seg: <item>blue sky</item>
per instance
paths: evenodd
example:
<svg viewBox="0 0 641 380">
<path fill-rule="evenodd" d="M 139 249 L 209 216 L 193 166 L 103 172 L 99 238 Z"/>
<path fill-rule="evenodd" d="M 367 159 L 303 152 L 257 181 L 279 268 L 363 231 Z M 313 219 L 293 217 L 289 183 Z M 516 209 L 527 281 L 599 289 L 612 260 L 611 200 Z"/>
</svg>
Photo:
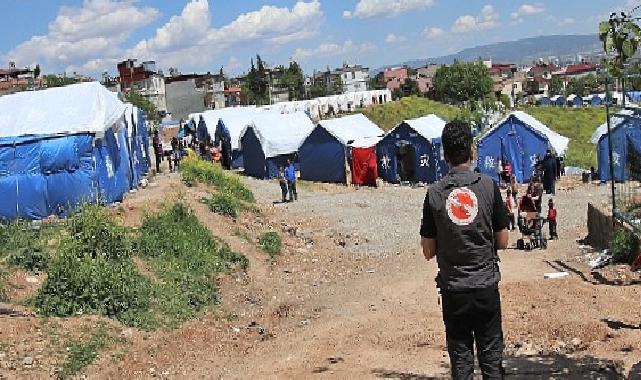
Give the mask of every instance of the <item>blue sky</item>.
<svg viewBox="0 0 641 380">
<path fill-rule="evenodd" d="M 115 72 L 115 63 L 124 58 L 154 59 L 161 68 L 177 67 L 182 73 L 216 71 L 223 65 L 228 73 L 237 74 L 247 69 L 251 57 L 258 53 L 271 65 L 286 64 L 291 58 L 299 61 L 307 72 L 347 62 L 363 64 L 372 68 L 418 58 L 435 57 L 452 53 L 467 47 L 540 35 L 596 33 L 598 22 L 615 10 L 629 10 L 639 4 L 641 0 L 538 0 L 285 0 L 181 0 L 3 0 L 4 19 L 0 26 L 0 67 L 7 65 L 9 60 L 16 60 L 18 67 L 39 63 L 45 73 L 78 72 L 98 77 L 102 71 Z"/>
</svg>

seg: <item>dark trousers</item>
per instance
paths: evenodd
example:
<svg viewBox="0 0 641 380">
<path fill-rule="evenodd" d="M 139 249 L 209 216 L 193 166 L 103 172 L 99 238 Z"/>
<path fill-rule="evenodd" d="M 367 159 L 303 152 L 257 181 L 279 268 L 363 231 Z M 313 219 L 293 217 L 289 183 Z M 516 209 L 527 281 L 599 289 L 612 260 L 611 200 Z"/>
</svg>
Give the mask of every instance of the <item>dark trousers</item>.
<svg viewBox="0 0 641 380">
<path fill-rule="evenodd" d="M 280 186 L 282 194 L 282 200 L 283 204 L 287 199 L 288 187 L 286 182 L 280 182 Z"/>
<path fill-rule="evenodd" d="M 476 342 L 476 349 L 479 363 L 484 379 L 503 379 L 502 356 L 504 346 L 501 322 L 501 314 L 500 297 L 498 288 L 488 288 L 461 292 L 442 291 L 443 315 L 446 331 L 447 346 L 449 354 L 453 379 L 472 380 L 474 371 L 474 345 Z"/>
<path fill-rule="evenodd" d="M 550 238 L 558 238 L 557 229 L 557 223 L 556 221 L 548 220 L 549 230 Z"/>
<path fill-rule="evenodd" d="M 221 163 L 223 168 L 227 170 L 231 170 L 232 160 L 232 154 L 231 156 L 232 151 L 231 144 L 229 143 L 224 143 L 222 144 L 221 155 Z"/>
<path fill-rule="evenodd" d="M 514 213 L 508 213 L 509 224 L 509 228 L 510 230 L 514 230 L 515 228 L 515 224 Z"/>
<path fill-rule="evenodd" d="M 159 173 L 160 173 L 160 165 L 163 157 L 162 154 L 155 153 L 156 163 L 156 172 Z"/>
<path fill-rule="evenodd" d="M 289 200 L 292 201 L 297 200 L 297 196 L 296 181 L 288 181 L 289 195 Z"/>
</svg>

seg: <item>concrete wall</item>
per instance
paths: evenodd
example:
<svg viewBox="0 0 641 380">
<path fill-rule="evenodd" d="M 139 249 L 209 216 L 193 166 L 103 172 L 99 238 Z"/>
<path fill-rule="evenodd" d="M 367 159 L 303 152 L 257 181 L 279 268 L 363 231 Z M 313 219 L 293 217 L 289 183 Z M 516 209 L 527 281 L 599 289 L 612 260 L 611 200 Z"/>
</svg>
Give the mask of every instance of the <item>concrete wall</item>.
<svg viewBox="0 0 641 380">
<path fill-rule="evenodd" d="M 186 119 L 190 113 L 199 113 L 205 111 L 205 94 L 204 90 L 196 88 L 195 79 L 191 79 L 189 80 L 172 82 L 166 84 L 166 94 L 167 110 L 173 117 L 173 119 L 177 120 L 181 118 Z"/>
</svg>

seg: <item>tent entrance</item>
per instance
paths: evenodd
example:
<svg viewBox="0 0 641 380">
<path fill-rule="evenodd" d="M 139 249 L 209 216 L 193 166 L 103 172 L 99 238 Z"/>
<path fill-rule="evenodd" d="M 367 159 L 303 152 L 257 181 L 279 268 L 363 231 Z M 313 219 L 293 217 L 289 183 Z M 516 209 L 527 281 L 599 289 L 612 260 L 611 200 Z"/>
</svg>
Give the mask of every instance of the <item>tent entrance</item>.
<svg viewBox="0 0 641 380">
<path fill-rule="evenodd" d="M 524 152 L 518 137 L 516 133 L 512 132 L 501 139 L 501 159 L 505 162 L 510 162 L 513 175 L 515 175 L 517 182 L 522 183 L 526 181 L 526 169 L 524 159 Z"/>
<path fill-rule="evenodd" d="M 397 172 L 400 178 L 400 181 L 404 182 L 408 181 L 411 182 L 415 182 L 416 176 L 416 153 L 415 149 L 413 145 L 407 142 L 402 142 L 398 145 L 396 153 Z"/>
</svg>

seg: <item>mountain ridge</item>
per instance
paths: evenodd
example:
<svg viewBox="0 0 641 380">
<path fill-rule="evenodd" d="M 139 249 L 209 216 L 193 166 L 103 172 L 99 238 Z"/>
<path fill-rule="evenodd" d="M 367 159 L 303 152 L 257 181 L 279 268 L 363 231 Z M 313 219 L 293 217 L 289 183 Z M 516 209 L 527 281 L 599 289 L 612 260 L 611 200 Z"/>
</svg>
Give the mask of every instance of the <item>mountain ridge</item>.
<svg viewBox="0 0 641 380">
<path fill-rule="evenodd" d="M 454 60 L 465 61 L 472 61 L 480 58 L 490 59 L 494 62 L 524 64 L 531 63 L 541 58 L 552 56 L 560 57 L 567 56 L 575 56 L 579 54 L 593 54 L 602 51 L 602 46 L 597 34 L 587 35 L 549 35 L 525 38 L 517 40 L 494 43 L 463 49 L 457 53 L 438 57 L 412 60 L 393 65 L 387 65 L 375 70 L 377 72 L 392 67 L 397 67 L 405 65 L 415 68 L 424 66 L 429 63 L 440 64 L 451 64 Z"/>
</svg>

